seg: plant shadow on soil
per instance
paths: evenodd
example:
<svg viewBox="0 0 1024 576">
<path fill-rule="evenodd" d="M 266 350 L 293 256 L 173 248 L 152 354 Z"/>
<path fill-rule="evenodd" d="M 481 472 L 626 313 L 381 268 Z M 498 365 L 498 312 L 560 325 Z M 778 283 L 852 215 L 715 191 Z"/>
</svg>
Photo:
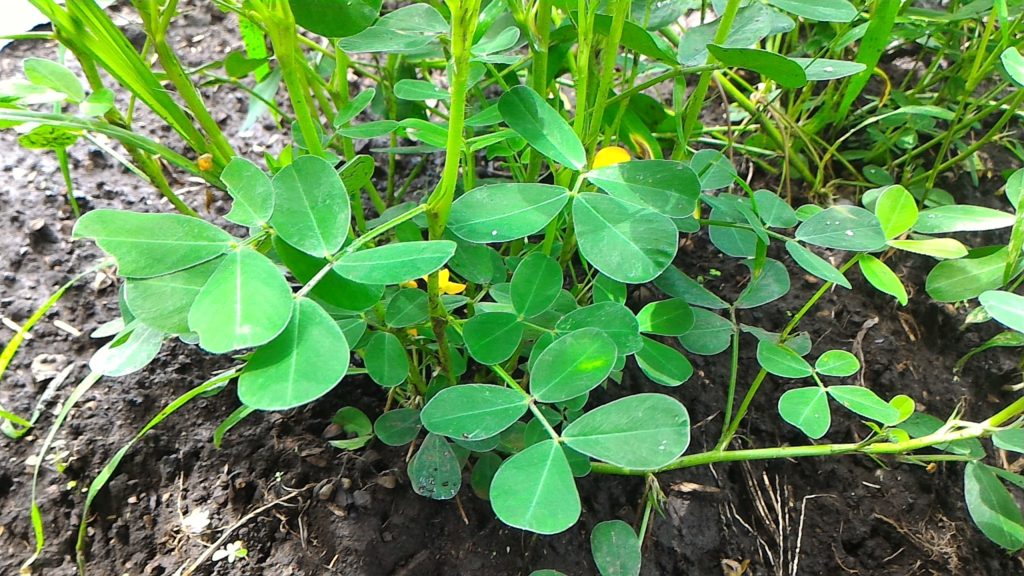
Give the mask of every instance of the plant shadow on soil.
<svg viewBox="0 0 1024 576">
<path fill-rule="evenodd" d="M 246 559 L 202 563 L 195 574 L 312 575 L 523 575 L 540 568 L 556 568 L 572 576 L 596 574 L 589 552 L 589 533 L 595 523 L 613 518 L 635 522 L 644 485 L 642 478 L 588 477 L 579 481 L 584 512 L 579 525 L 556 537 L 537 536 L 506 527 L 495 519 L 488 504 L 463 489 L 458 503 L 429 501 L 412 493 L 405 475 L 406 450 L 374 444 L 353 454 L 334 450 L 321 437 L 336 409 L 353 404 L 375 417 L 385 393 L 364 379 L 351 378 L 315 404 L 286 413 L 255 414 L 230 431 L 219 451 L 210 442 L 215 427 L 239 405 L 231 387 L 216 397 L 198 399 L 160 425 L 131 450 L 96 502 L 90 524 L 89 574 L 169 575 L 200 556 L 208 545 L 247 514 L 278 499 L 289 497 L 233 528 L 227 541 L 242 540 L 249 551 Z M 919 466 L 847 456 L 834 458 L 727 464 L 668 473 L 658 477 L 669 498 L 644 545 L 644 575 L 785 574 L 1024 574 L 1020 557 L 1011 557 L 983 537 L 970 522 L 963 502 L 961 465 L 950 463 L 930 472 Z M 929 301 L 923 290 L 927 259 L 905 258 L 895 263 L 917 296 L 905 310 L 856 279 L 852 292 L 839 289 L 826 295 L 800 328 L 811 332 L 816 354 L 831 347 L 850 349 L 859 340 L 865 357 L 864 383 L 885 397 L 906 392 L 931 414 L 943 418 L 961 405 L 967 419 L 982 419 L 1010 400 L 1002 387 L 1016 378 L 1014 351 L 992 351 L 975 358 L 956 379 L 951 371 L 956 359 L 991 335 L 994 328 L 961 330 L 962 314 Z M 75 538 L 86 486 L 115 452 L 169 402 L 230 362 L 169 342 L 156 362 L 137 375 L 102 381 L 83 398 L 58 436 L 69 467 L 60 476 L 47 466 L 40 482 L 40 500 L 48 546 L 35 567 L 35 574 L 75 575 Z M 61 284 L 100 257 L 94 246 L 68 241 L 72 224 L 55 158 L 20 149 L 8 132 L 0 136 L 0 219 L 7 232 L 0 237 L 3 315 L 21 323 Z M 117 315 L 117 287 L 91 279 L 71 289 L 39 325 L 12 364 L 0 388 L 0 403 L 17 414 L 29 414 L 47 383 L 35 383 L 29 366 L 39 354 L 59 354 L 76 368 L 56 398 L 63 399 L 99 343 L 86 334 Z M 25 463 L 38 449 L 53 416 L 53 400 L 30 439 L 0 442 L 0 574 L 14 574 L 31 552 L 32 532 L 28 510 L 32 471 Z M 592 396 L 599 403 L 628 392 L 665 391 L 685 403 L 695 425 L 689 453 L 712 447 L 719 433 L 728 369 L 726 356 L 689 356 L 697 369 L 692 380 L 674 390 L 655 387 L 630 362 L 621 384 Z M 99 150 L 80 143 L 72 151 L 73 179 L 85 205 L 152 211 L 169 207 Z M 736 261 L 717 256 L 703 233 L 685 241 L 675 264 L 690 274 L 709 277 L 708 287 L 727 299 L 739 293 L 747 270 Z M 789 384 L 769 377 L 740 434 L 762 446 L 808 442 L 778 417 L 774 404 Z M 791 268 L 794 289 L 785 298 L 762 309 L 740 313 L 741 322 L 778 331 L 819 283 Z M 51 56 L 53 45 L 17 43 L 0 56 L 0 74 L 10 75 L 25 55 Z M 192 9 L 183 19 L 185 44 L 200 33 L 227 34 L 208 24 L 220 15 Z M 830 441 L 856 441 L 866 428 L 834 407 Z M 756 373 L 753 336 L 743 335 L 739 395 Z M 210 514 L 206 533 L 186 534 L 182 520 L 199 510 Z M 244 115 L 244 99 L 219 100 L 218 118 Z M 257 127 L 246 146 L 273 141 L 273 124 Z M 634 289 L 629 303 L 635 311 L 653 296 L 646 287 Z M 58 318 L 82 331 L 77 338 L 53 326 Z M 38 231 L 42 221 L 53 234 Z"/>
</svg>

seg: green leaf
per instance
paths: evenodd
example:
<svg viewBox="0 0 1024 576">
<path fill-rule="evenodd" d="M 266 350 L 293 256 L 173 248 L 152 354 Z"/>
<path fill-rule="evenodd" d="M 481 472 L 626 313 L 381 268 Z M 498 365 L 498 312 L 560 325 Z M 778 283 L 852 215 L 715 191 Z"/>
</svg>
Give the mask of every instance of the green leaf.
<svg viewBox="0 0 1024 576">
<path fill-rule="evenodd" d="M 258 346 L 271 341 L 282 332 L 292 315 L 293 301 L 291 289 L 277 268 L 268 258 L 248 247 L 242 247 L 228 254 L 197 295 L 188 315 L 189 328 L 198 334 L 200 346 L 211 353 L 224 353 L 243 348 Z"/>
<path fill-rule="evenodd" d="M 968 462 L 965 469 L 964 491 L 967 507 L 972 519 L 981 531 L 990 539 L 1007 550 L 1016 551 L 1024 547 L 1024 518 L 1014 498 L 988 466 L 980 462 Z"/>
<path fill-rule="evenodd" d="M 475 56 L 481 56 L 503 52 L 515 47 L 520 37 L 520 30 L 514 26 L 509 26 L 494 34 L 488 34 L 488 37 L 482 38 L 472 46 L 471 53 Z"/>
<path fill-rule="evenodd" d="M 818 439 L 825 435 L 830 427 L 831 419 L 826 391 L 820 387 L 814 386 L 788 390 L 780 398 L 778 405 L 779 412 L 784 421 L 800 429 L 811 439 Z"/>
<path fill-rule="evenodd" d="M 380 302 L 384 290 L 383 286 L 358 283 L 343 277 L 331 270 L 313 287 L 309 294 L 320 302 L 342 309 L 356 312 L 365 310 Z M 291 272 L 297 281 L 306 284 L 329 262 L 325 259 L 312 256 L 297 249 L 275 236 L 273 240 L 273 247 L 281 261 Z"/>
<path fill-rule="evenodd" d="M 1004 247 L 997 250 L 977 250 L 970 253 L 967 258 L 939 262 L 926 277 L 926 292 L 934 299 L 940 302 L 955 302 L 977 297 L 985 291 L 997 289 L 1003 286 L 1004 272 L 1008 255 L 1007 249 Z"/>
<path fill-rule="evenodd" d="M 139 371 L 145 367 L 156 357 L 160 350 L 165 336 L 162 332 L 143 324 L 133 323 L 126 327 L 112 340 L 95 352 L 89 361 L 90 370 L 96 373 L 111 377 L 117 377 L 127 375 Z"/>
<path fill-rule="evenodd" d="M 789 59 L 800 65 L 804 69 L 808 82 L 827 81 L 839 79 L 855 75 L 860 73 L 866 69 L 865 65 L 857 62 L 820 58 L 798 58 L 792 57 Z"/>
<path fill-rule="evenodd" d="M 520 262 L 513 275 L 510 290 L 510 296 L 513 307 L 520 317 L 527 318 L 534 317 L 550 308 L 554 303 L 562 289 L 563 281 L 562 269 L 554 259 L 540 252 L 533 252 Z"/>
<path fill-rule="evenodd" d="M 85 92 L 80 81 L 68 68 L 54 61 L 33 57 L 23 59 L 22 63 L 26 78 L 34 84 L 48 88 L 66 95 L 74 102 L 82 102 L 85 98 Z"/>
<path fill-rule="evenodd" d="M 854 20 L 858 13 L 858 9 L 846 0 L 768 0 L 769 4 L 792 14 L 814 21 L 847 23 Z"/>
<path fill-rule="evenodd" d="M 632 312 L 622 304 L 615 302 L 604 302 L 573 310 L 557 321 L 556 328 L 560 333 L 567 333 L 586 328 L 594 328 L 601 331 L 612 340 L 616 347 L 618 355 L 627 355 L 635 352 L 642 347 L 639 322 Z"/>
<path fill-rule="evenodd" d="M 531 393 L 540 402 L 558 402 L 568 400 L 584 394 L 601 384 L 610 374 L 617 355 L 615 343 L 606 335 L 596 328 L 585 328 L 568 334 L 557 340 L 541 352 L 532 370 Z"/>
<path fill-rule="evenodd" d="M 665 395 L 643 393 L 629 396 L 604 405 L 584 414 L 564 429 L 562 437 L 566 445 L 593 458 L 621 467 L 636 470 L 657 469 L 667 465 L 680 456 L 687 448 L 690 440 L 689 417 L 685 407 L 675 399 Z"/>
<path fill-rule="evenodd" d="M 874 214 L 862 208 L 853 206 L 833 206 L 810 217 L 799 226 L 796 232 L 796 239 L 811 244 L 824 247 L 861 252 L 877 250 L 885 247 L 886 237 L 879 221 Z"/>
<path fill-rule="evenodd" d="M 691 278 L 674 266 L 670 266 L 658 277 L 654 281 L 655 286 L 667 295 L 685 300 L 693 306 L 711 309 L 725 309 L 729 307 L 727 303 L 696 281 Z"/>
<path fill-rule="evenodd" d="M 879 291 L 894 296 L 901 305 L 905 306 L 908 301 L 908 294 L 900 279 L 887 265 L 877 258 L 865 253 L 858 262 L 859 267 L 866 280 Z"/>
<path fill-rule="evenodd" d="M 730 47 L 748 47 L 758 43 L 770 34 L 789 30 L 779 28 L 776 23 L 781 15 L 758 1 L 740 9 L 728 31 L 727 37 L 723 45 Z M 705 64 L 708 58 L 707 44 L 713 43 L 720 24 L 720 19 L 697 26 L 688 28 L 679 43 L 678 60 L 683 66 L 696 66 Z M 795 24 L 791 20 L 787 23 L 790 30 Z"/>
<path fill-rule="evenodd" d="M 626 285 L 599 273 L 594 280 L 592 291 L 592 302 L 595 304 L 603 302 L 616 302 L 622 304 L 626 303 L 627 294 Z"/>
<path fill-rule="evenodd" d="M 1002 324 L 1019 332 L 1024 332 L 1024 297 L 1013 293 L 1002 291 L 986 291 L 979 296 L 979 301 L 991 317 Z"/>
<path fill-rule="evenodd" d="M 915 240 L 890 240 L 888 243 L 889 246 L 905 251 L 934 257 L 942 259 L 956 259 L 964 257 L 968 255 L 968 250 L 962 243 L 957 240 L 950 238 L 933 238 L 935 239 Z"/>
<path fill-rule="evenodd" d="M 393 243 L 344 255 L 334 266 L 334 271 L 346 278 L 360 283 L 384 285 L 397 284 L 433 273 L 442 267 L 454 254 L 456 247 L 455 242 L 443 240 Z"/>
<path fill-rule="evenodd" d="M 402 54 L 417 52 L 434 42 L 437 36 L 448 32 L 448 24 L 444 18 L 435 8 L 425 4 L 413 4 L 398 9 L 383 16 L 372 26 L 355 35 L 340 40 L 338 46 L 347 53 L 364 53 L 387 52 Z"/>
<path fill-rule="evenodd" d="M 639 576 L 641 567 L 641 544 L 639 539 L 631 526 L 622 520 L 612 520 L 598 523 L 591 533 L 591 548 L 595 563 L 601 576 Z"/>
<path fill-rule="evenodd" d="M 223 217 L 228 221 L 245 226 L 254 227 L 263 225 L 269 221 L 274 209 L 274 189 L 270 178 L 255 164 L 245 158 L 235 157 L 227 165 L 221 173 L 221 178 L 233 200 L 231 210 Z"/>
<path fill-rule="evenodd" d="M 694 325 L 688 332 L 679 338 L 679 342 L 689 351 L 695 354 L 710 356 L 718 354 L 730 347 L 733 330 L 732 322 L 715 313 L 701 308 L 694 308 Z"/>
<path fill-rule="evenodd" d="M 856 373 L 861 367 L 859 360 L 854 354 L 844 350 L 829 350 L 818 357 L 815 363 L 814 369 L 820 374 L 828 376 L 841 377 L 847 377 Z"/>
<path fill-rule="evenodd" d="M 319 35 L 329 37 L 345 37 L 352 36 L 368 28 L 377 18 L 382 5 L 382 0 L 288 0 L 297 25 Z"/>
<path fill-rule="evenodd" d="M 586 165 L 586 153 L 579 139 L 564 118 L 531 88 L 520 85 L 512 88 L 499 99 L 498 106 L 505 123 L 526 140 L 529 145 L 548 158 L 562 165 L 581 171 Z"/>
<path fill-rule="evenodd" d="M 339 108 L 332 123 L 334 128 L 341 128 L 354 119 L 368 107 L 369 107 L 376 94 L 375 88 L 369 87 L 362 91 L 347 103 Z"/>
<path fill-rule="evenodd" d="M 127 279 L 124 286 L 124 296 L 126 304 L 134 316 L 147 325 L 168 334 L 181 334 L 189 332 L 188 319 L 189 310 L 200 291 L 221 263 L 219 258 L 170 274 L 142 279 Z"/>
<path fill-rule="evenodd" d="M 921 212 L 919 219 L 914 227 L 914 231 L 923 234 L 935 234 L 974 231 L 981 231 L 999 229 L 1013 226 L 1015 222 L 1015 215 L 1004 212 L 979 206 L 965 205 L 947 205 L 928 209 Z"/>
<path fill-rule="evenodd" d="M 370 139 L 377 138 L 392 133 L 399 127 L 399 122 L 392 120 L 378 120 L 352 125 L 340 127 L 336 130 L 339 135 L 353 139 Z"/>
<path fill-rule="evenodd" d="M 759 274 L 757 274 L 753 262 L 743 262 L 751 271 L 752 277 L 749 283 L 737 299 L 735 306 L 740 309 L 755 308 L 774 301 L 788 293 L 791 285 L 788 271 L 782 263 L 767 257 L 764 262 Z"/>
<path fill-rule="evenodd" d="M 613 196 L 629 203 L 645 206 L 666 216 L 677 218 L 690 216 L 694 213 L 701 190 L 701 184 L 696 174 L 686 163 L 664 160 L 642 160 L 621 163 L 593 170 L 587 174 L 587 179 L 599 188 Z"/>
<path fill-rule="evenodd" d="M 643 373 L 654 382 L 660 385 L 674 387 L 682 384 L 692 377 L 693 367 L 689 360 L 680 352 L 674 348 L 652 339 L 643 337 L 644 344 L 642 349 L 635 354 L 638 365 Z"/>
<path fill-rule="evenodd" d="M 444 389 L 436 394 L 424 407 L 420 416 L 423 425 L 429 432 L 461 440 L 475 441 L 495 436 L 520 419 L 529 409 L 529 398 L 518 391 L 500 386 L 481 384 L 463 384 Z"/>
<path fill-rule="evenodd" d="M 291 318 L 284 331 L 269 343 L 256 351 L 249 360 L 238 381 L 238 395 L 243 404 L 261 410 L 285 410 L 311 402 L 330 391 L 341 381 L 348 369 L 349 347 L 339 327 L 322 308 L 311 300 L 300 298 L 295 303 Z"/>
<path fill-rule="evenodd" d="M 114 92 L 106 88 L 101 88 L 91 93 L 80 105 L 79 111 L 81 116 L 86 117 L 95 117 L 102 116 L 114 106 Z"/>
<path fill-rule="evenodd" d="M 737 172 L 729 158 L 717 150 L 709 149 L 703 149 L 697 151 L 690 160 L 690 168 L 698 175 L 702 189 L 706 191 L 729 187 L 734 183 Z"/>
<path fill-rule="evenodd" d="M 423 323 L 429 318 L 428 299 L 426 292 L 418 289 L 402 289 L 397 292 L 388 303 L 385 312 L 385 324 L 394 328 L 403 328 Z"/>
<path fill-rule="evenodd" d="M 314 256 L 328 257 L 340 249 L 347 236 L 351 214 L 348 194 L 333 166 L 324 159 L 314 156 L 302 156 L 276 174 L 273 180 L 274 202 L 271 224 L 282 238 L 292 246 Z"/>
<path fill-rule="evenodd" d="M 756 204 L 758 214 L 765 225 L 775 228 L 790 228 L 796 226 L 799 222 L 795 212 L 788 202 L 782 199 L 776 193 L 766 190 L 758 190 L 754 192 L 754 200 Z"/>
<path fill-rule="evenodd" d="M 1018 48 L 1010 47 L 1002 52 L 1000 56 L 1001 63 L 1009 78 L 1020 88 L 1024 88 L 1024 57 Z"/>
<path fill-rule="evenodd" d="M 449 92 L 438 87 L 429 81 L 413 79 L 401 79 L 394 85 L 393 92 L 395 97 L 404 100 L 414 101 L 435 100 L 447 100 L 449 97 Z"/>
<path fill-rule="evenodd" d="M 583 257 L 608 277 L 625 283 L 636 284 L 647 282 L 657 277 L 670 265 L 678 250 L 678 231 L 670 219 L 652 210 L 608 196 L 594 193 L 582 193 L 574 199 L 572 211 L 580 252 Z"/>
<path fill-rule="evenodd" d="M 436 500 L 446 500 L 455 497 L 461 487 L 462 476 L 461 471 L 461 465 L 450 445 L 443 437 L 435 434 L 428 434 L 417 452 L 408 464 L 407 471 L 413 490 L 419 495 Z"/>
<path fill-rule="evenodd" d="M 641 332 L 666 336 L 680 336 L 686 333 L 694 325 L 694 314 L 692 309 L 685 300 L 675 298 L 666 300 L 657 301 L 648 303 L 636 316 Z"/>
<path fill-rule="evenodd" d="M 809 363 L 793 350 L 783 345 L 777 344 L 767 340 L 759 340 L 757 351 L 757 360 L 766 371 L 776 376 L 787 378 L 803 378 L 811 376 L 813 371 Z"/>
<path fill-rule="evenodd" d="M 409 444 L 417 437 L 422 426 L 420 420 L 420 411 L 410 408 L 398 408 L 384 413 L 379 416 L 374 424 L 374 435 L 388 446 L 403 446 Z"/>
<path fill-rule="evenodd" d="M 486 500 L 490 500 L 490 487 L 494 477 L 502 462 L 501 457 L 491 451 L 478 456 L 471 473 L 470 484 L 473 491 L 480 498 Z"/>
<path fill-rule="evenodd" d="M 148 214 L 105 209 L 92 211 L 84 215 L 77 221 L 72 234 L 73 238 L 93 238 L 98 246 L 117 260 L 119 275 L 130 278 L 147 278 L 178 271 L 207 261 L 227 252 L 235 242 L 234 238 L 219 228 L 200 219 L 176 214 Z"/>
<path fill-rule="evenodd" d="M 707 49 L 714 57 L 728 67 L 740 68 L 753 71 L 769 79 L 773 80 L 783 87 L 793 89 L 802 87 L 807 84 L 808 79 L 803 67 L 798 63 L 775 52 L 753 48 L 730 48 L 714 44 L 708 44 Z"/>
<path fill-rule="evenodd" d="M 515 314 L 500 312 L 487 312 L 478 314 L 472 318 L 463 325 L 463 337 L 470 355 L 481 364 L 490 365 L 498 364 L 507 360 L 518 350 L 525 329 Z"/>
<path fill-rule="evenodd" d="M 562 210 L 569 198 L 568 191 L 564 187 L 544 184 L 528 184 L 506 183 L 482 186 L 469 191 L 453 203 L 448 225 L 452 232 L 467 241 L 476 243 L 505 242 L 521 238 L 536 233 L 542 229 Z"/>
<path fill-rule="evenodd" d="M 828 394 L 834 399 L 848 409 L 857 414 L 882 423 L 886 425 L 894 425 L 900 421 L 901 415 L 897 409 L 879 397 L 871 390 L 861 386 L 839 385 L 827 387 Z"/>
<path fill-rule="evenodd" d="M 373 427 L 369 419 L 364 412 L 354 406 L 347 406 L 338 410 L 332 418 L 332 424 L 340 427 L 347 438 L 338 440 L 332 440 L 327 443 L 334 447 L 346 450 L 356 450 L 368 444 L 373 437 Z"/>
<path fill-rule="evenodd" d="M 911 229 L 918 220 L 919 215 L 916 200 L 903 186 L 895 185 L 886 188 L 879 197 L 875 205 L 874 211 L 878 218 L 887 239 L 894 239 Z"/>
<path fill-rule="evenodd" d="M 785 246 L 787 251 L 796 263 L 802 268 L 813 275 L 826 281 L 835 283 L 848 289 L 852 288 L 852 286 L 843 274 L 825 260 L 806 248 L 794 241 L 786 241 Z"/>
<path fill-rule="evenodd" d="M 1006 429 L 998 431 L 992 435 L 992 439 L 995 446 L 1001 449 L 1020 453 L 1024 453 L 1024 429 L 1018 428 Z"/>
<path fill-rule="evenodd" d="M 386 332 L 376 332 L 370 338 L 365 348 L 364 362 L 369 376 L 380 386 L 390 388 L 397 386 L 406 380 L 409 370 L 408 359 L 401 341 L 393 334 Z"/>
<path fill-rule="evenodd" d="M 505 461 L 498 470 L 491 483 L 490 496 L 492 507 L 497 517 L 504 523 L 513 527 L 541 534 L 555 534 L 563 531 L 575 524 L 581 514 L 581 505 L 572 473 L 563 450 L 559 444 L 552 440 L 545 440 L 529 447 Z"/>
</svg>

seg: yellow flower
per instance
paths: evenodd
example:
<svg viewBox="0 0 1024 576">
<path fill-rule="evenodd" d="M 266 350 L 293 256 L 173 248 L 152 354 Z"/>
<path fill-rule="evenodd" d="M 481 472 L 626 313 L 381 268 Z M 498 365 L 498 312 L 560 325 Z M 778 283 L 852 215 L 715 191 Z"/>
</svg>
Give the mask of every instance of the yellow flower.
<svg viewBox="0 0 1024 576">
<path fill-rule="evenodd" d="M 204 172 L 212 170 L 214 166 L 213 160 L 213 156 L 208 153 L 204 153 L 197 158 L 197 164 L 199 169 Z"/>
<path fill-rule="evenodd" d="M 592 163 L 592 169 L 596 169 L 621 163 L 630 161 L 631 157 L 628 151 L 621 147 L 615 146 L 611 146 L 602 149 L 597 152 Z"/>
<path fill-rule="evenodd" d="M 418 330 L 415 328 L 408 328 L 406 331 L 407 334 L 412 337 L 417 337 L 418 335 Z"/>
<path fill-rule="evenodd" d="M 449 295 L 455 295 L 465 291 L 467 285 L 450 281 L 450 272 L 446 267 L 438 272 L 439 287 L 442 292 Z M 427 276 L 424 276 L 422 280 L 427 281 Z"/>
<path fill-rule="evenodd" d="M 408 281 L 400 283 L 400 286 L 404 288 L 417 288 L 418 286 L 417 281 L 415 280 L 408 280 Z"/>
</svg>

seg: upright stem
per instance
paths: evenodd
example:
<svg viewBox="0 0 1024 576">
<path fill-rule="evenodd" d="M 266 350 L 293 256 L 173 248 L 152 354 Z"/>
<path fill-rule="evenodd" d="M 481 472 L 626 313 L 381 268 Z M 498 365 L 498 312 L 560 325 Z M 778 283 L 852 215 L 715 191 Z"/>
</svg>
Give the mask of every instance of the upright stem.
<svg viewBox="0 0 1024 576">
<path fill-rule="evenodd" d="M 548 87 L 548 59 L 552 9 L 551 0 L 538 0 L 536 5 L 534 26 L 535 32 L 535 38 L 531 47 L 532 51 L 531 87 L 543 98 L 547 99 Z M 538 154 L 531 154 L 527 170 L 526 182 L 533 182 L 537 180 L 544 158 Z"/>
<path fill-rule="evenodd" d="M 700 112 L 711 81 L 711 71 L 706 71 L 701 73 L 696 87 L 688 100 L 679 142 L 673 156 L 677 159 L 682 158 L 699 117 Z M 724 13 L 718 21 L 719 23 L 714 39 L 714 44 L 722 44 L 727 38 L 741 4 L 741 0 L 728 0 Z M 710 65 L 713 61 L 713 57 L 709 54 L 707 61 Z"/>
<path fill-rule="evenodd" d="M 429 238 L 434 241 L 442 238 L 450 212 L 459 175 L 464 146 L 464 127 L 470 53 L 480 11 L 480 0 L 449 0 L 451 15 L 451 65 L 449 121 L 446 149 L 445 162 L 440 182 L 428 200 L 427 214 Z M 443 369 L 449 376 L 453 375 L 446 337 L 447 313 L 442 301 L 438 273 L 428 276 L 428 292 L 431 323 L 438 346 L 438 354 Z"/>
<path fill-rule="evenodd" d="M 589 118 L 589 125 L 584 142 L 587 146 L 588 150 L 593 151 L 601 128 L 608 99 L 608 94 L 612 87 L 612 82 L 619 51 L 619 46 L 626 19 L 632 3 L 623 1 L 614 4 L 614 9 L 610 31 L 606 38 L 605 44 L 602 51 L 602 66 L 592 114 L 586 114 Z"/>
<path fill-rule="evenodd" d="M 260 11 L 267 28 L 267 32 L 279 63 L 297 121 L 307 148 L 314 155 L 324 157 L 324 151 L 319 130 L 317 126 L 319 117 L 312 104 L 310 91 L 302 64 L 298 59 L 305 58 L 298 44 L 296 27 L 289 3 L 285 0 L 272 0 L 265 6 L 258 3 L 254 4 Z"/>
<path fill-rule="evenodd" d="M 593 29 L 594 17 L 589 5 L 589 0 L 578 0 L 578 43 L 576 59 L 576 70 L 574 75 L 576 96 L 576 113 L 573 126 L 578 137 L 583 141 L 587 130 L 587 116 L 585 112 L 589 107 L 588 103 L 589 73 L 594 34 Z"/>
</svg>

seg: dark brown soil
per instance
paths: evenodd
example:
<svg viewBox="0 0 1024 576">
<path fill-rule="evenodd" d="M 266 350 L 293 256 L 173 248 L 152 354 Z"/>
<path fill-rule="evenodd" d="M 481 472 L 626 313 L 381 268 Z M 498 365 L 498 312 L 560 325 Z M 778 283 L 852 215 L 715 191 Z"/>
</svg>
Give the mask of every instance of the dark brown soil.
<svg viewBox="0 0 1024 576">
<path fill-rule="evenodd" d="M 616 518 L 635 522 L 644 485 L 641 478 L 588 477 L 579 481 L 585 511 L 579 525 L 558 536 L 542 537 L 507 528 L 495 520 L 488 504 L 464 490 L 458 501 L 433 502 L 414 495 L 405 478 L 405 452 L 375 443 L 353 454 L 333 449 L 320 437 L 338 407 L 355 404 L 373 416 L 385 399 L 379 388 L 355 377 L 313 405 L 291 412 L 253 415 L 229 433 L 219 451 L 210 441 L 215 427 L 239 405 L 232 389 L 195 401 L 165 421 L 132 449 L 97 500 L 90 524 L 89 574 L 170 575 L 195 561 L 218 537 L 245 542 L 249 557 L 235 562 L 205 560 L 196 574 L 311 575 L 525 575 L 538 568 L 556 568 L 570 575 L 596 574 L 589 552 L 589 531 L 596 522 Z M 645 544 L 643 575 L 1021 574 L 1024 564 L 987 541 L 973 526 L 963 505 L 961 465 L 947 464 L 930 473 L 920 466 L 856 457 L 720 465 L 668 473 L 658 478 L 669 497 Z M 1014 352 L 982 354 L 957 378 L 951 370 L 956 359 L 991 334 L 975 329 L 962 331 L 958 312 L 930 302 L 922 289 L 927 259 L 895 262 L 916 294 L 906 310 L 857 281 L 853 290 L 830 292 L 804 323 L 819 351 L 831 347 L 850 349 L 867 322 L 878 319 L 861 337 L 865 360 L 864 382 L 885 397 L 907 393 L 927 412 L 943 418 L 960 405 L 968 419 L 982 419 L 1012 398 L 1002 387 L 1017 378 Z M 81 400 L 58 435 L 67 467 L 61 475 L 47 465 L 38 487 L 48 544 L 35 574 L 74 575 L 74 545 L 86 487 L 113 454 L 169 402 L 230 363 L 169 342 L 158 360 L 138 375 L 101 381 Z M 33 332 L 2 379 L 0 403 L 17 414 L 29 414 L 48 382 L 36 383 L 29 366 L 39 354 L 60 354 L 73 369 L 30 437 L 18 441 L 0 440 L 0 575 L 14 574 L 32 551 L 29 458 L 37 452 L 60 404 L 87 370 L 85 363 L 101 343 L 87 334 L 118 315 L 116 286 L 90 278 L 70 290 Z M 21 323 L 60 285 L 100 257 L 93 245 L 68 241 L 72 224 L 56 160 L 50 154 L 22 151 L 8 131 L 0 137 L 0 272 L 3 285 L 0 314 Z M 138 210 L 169 210 L 169 205 L 103 153 L 84 142 L 71 150 L 75 185 L 84 207 L 122 207 Z M 712 447 L 718 436 L 729 361 L 723 356 L 693 358 L 697 375 L 672 393 L 687 405 L 695 426 L 691 452 Z M 787 383 L 768 379 L 748 418 L 742 442 L 751 446 L 806 443 L 805 437 L 779 420 L 774 406 Z M 703 234 L 686 243 L 677 262 L 686 272 L 712 277 L 709 287 L 725 297 L 739 293 L 745 268 L 713 254 Z M 180 22 L 179 40 L 198 61 L 233 41 L 214 8 L 190 11 Z M 819 285 L 793 270 L 793 292 L 764 309 L 741 314 L 740 321 L 776 331 Z M 53 45 L 15 43 L 0 56 L 0 75 L 12 75 L 25 55 L 52 56 Z M 245 99 L 220 93 L 207 95 L 232 135 L 244 115 Z M 862 424 L 836 411 L 830 441 L 853 441 L 866 431 Z M 256 145 L 273 147 L 280 140 L 269 123 L 237 141 L 246 154 Z M 742 337 L 740 395 L 756 372 L 752 337 Z M 628 369 L 622 387 L 606 394 L 653 389 L 638 370 Z M 182 520 L 199 510 L 209 512 L 209 526 L 200 534 L 188 534 Z M 40 218 L 55 232 L 56 242 L 33 241 L 28 230 Z M 192 205 L 203 205 L 203 187 L 185 194 Z M 53 325 L 59 319 L 83 332 L 75 337 Z M 643 288 L 631 296 L 637 306 L 650 296 Z"/>
</svg>

